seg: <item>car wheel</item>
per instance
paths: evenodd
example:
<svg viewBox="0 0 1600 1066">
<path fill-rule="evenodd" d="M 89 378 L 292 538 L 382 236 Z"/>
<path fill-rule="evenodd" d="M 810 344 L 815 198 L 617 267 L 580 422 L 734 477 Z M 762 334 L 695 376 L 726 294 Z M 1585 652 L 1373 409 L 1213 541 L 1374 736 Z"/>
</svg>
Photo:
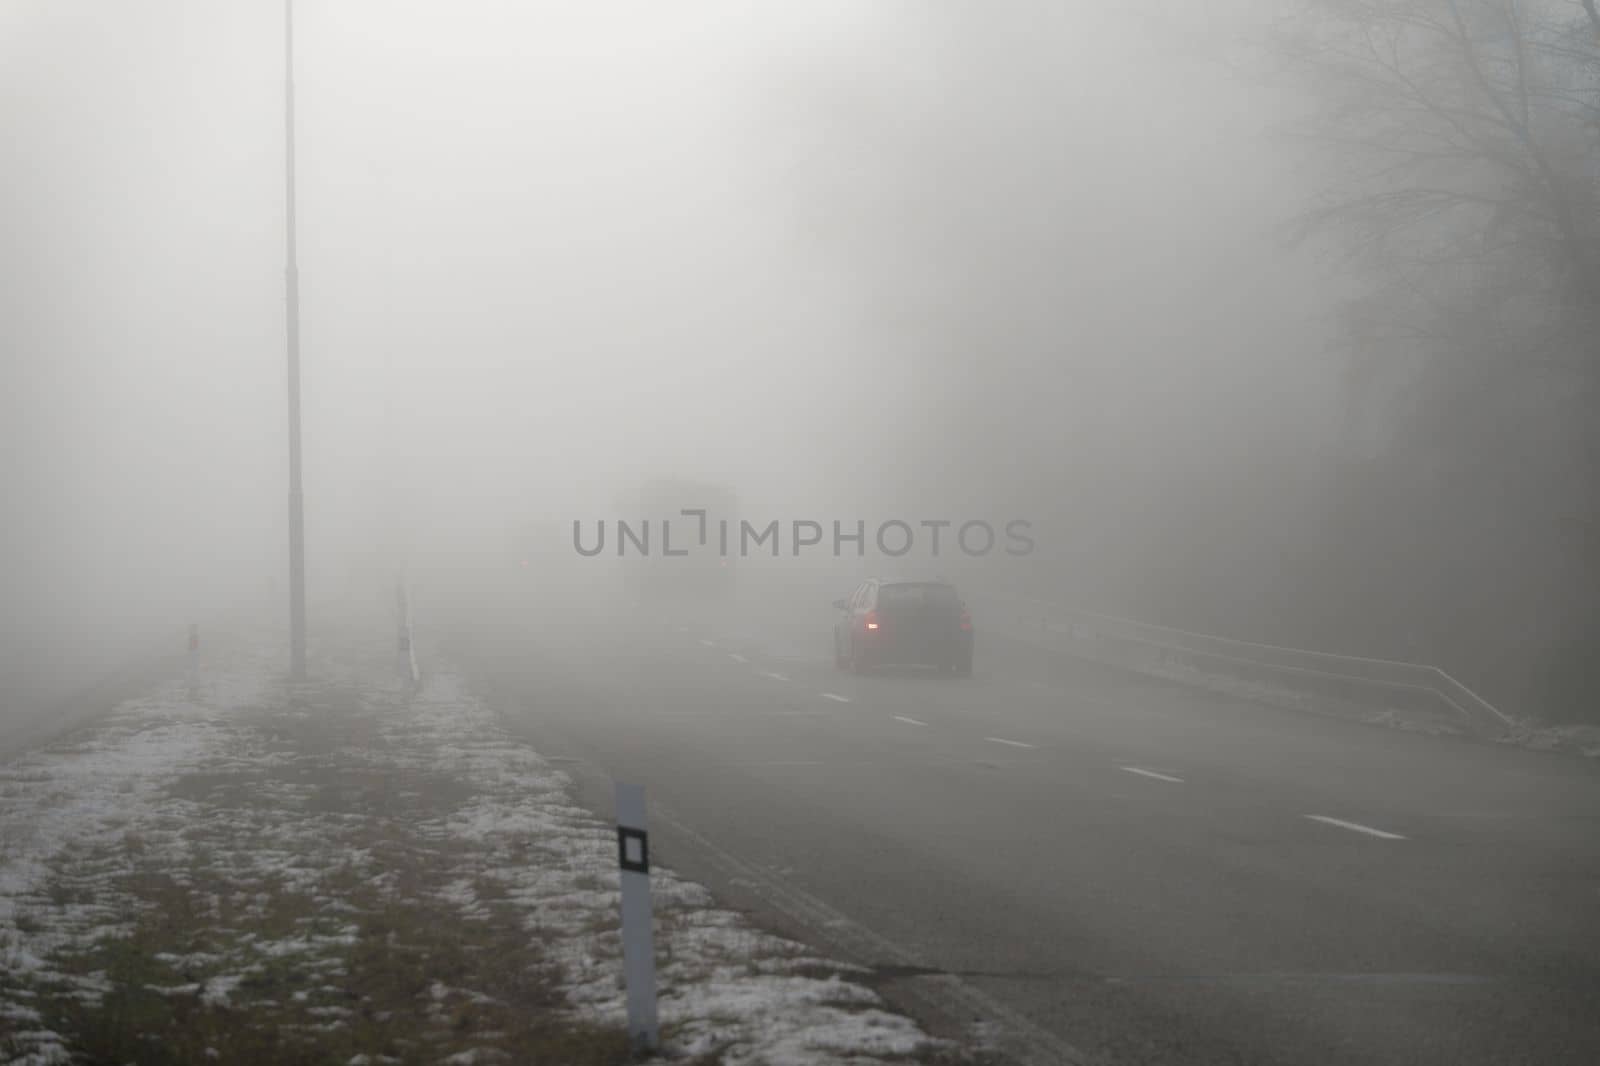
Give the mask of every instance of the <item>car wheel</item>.
<svg viewBox="0 0 1600 1066">
<path fill-rule="evenodd" d="M 836 669 L 843 670 L 849 665 L 841 649 L 841 646 L 836 632 L 833 638 L 834 661 Z"/>
<path fill-rule="evenodd" d="M 971 677 L 972 665 L 970 656 L 957 660 L 952 666 L 952 672 L 955 676 L 962 677 Z"/>
<path fill-rule="evenodd" d="M 868 667 L 863 657 L 858 641 L 852 639 L 849 664 L 852 672 L 856 674 L 864 674 L 868 673 Z"/>
</svg>

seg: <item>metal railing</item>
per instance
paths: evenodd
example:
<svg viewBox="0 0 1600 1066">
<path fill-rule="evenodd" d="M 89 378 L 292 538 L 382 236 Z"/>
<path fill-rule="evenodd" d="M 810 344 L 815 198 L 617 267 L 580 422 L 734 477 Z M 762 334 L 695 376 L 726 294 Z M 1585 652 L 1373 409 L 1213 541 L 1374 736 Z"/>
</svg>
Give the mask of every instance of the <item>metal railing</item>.
<svg viewBox="0 0 1600 1066">
<path fill-rule="evenodd" d="M 1515 721 L 1441 668 L 1429 665 L 1328 653 L 1232 639 L 1085 611 L 1028 597 L 973 596 L 992 624 L 1005 618 L 1017 627 L 1017 637 L 1090 658 L 1105 658 L 1106 643 L 1134 646 L 1151 652 L 1140 661 L 1122 663 L 1151 672 L 1179 664 L 1257 679 L 1268 679 L 1300 690 L 1414 706 L 1429 703 L 1445 708 L 1477 731 L 1503 734 L 1515 728 Z"/>
</svg>

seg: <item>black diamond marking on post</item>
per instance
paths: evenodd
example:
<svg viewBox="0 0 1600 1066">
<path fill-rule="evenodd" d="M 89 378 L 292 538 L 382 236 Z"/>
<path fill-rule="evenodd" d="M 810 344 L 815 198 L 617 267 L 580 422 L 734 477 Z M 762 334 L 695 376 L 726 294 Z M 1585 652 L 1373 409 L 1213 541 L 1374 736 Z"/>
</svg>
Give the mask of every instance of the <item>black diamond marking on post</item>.
<svg viewBox="0 0 1600 1066">
<path fill-rule="evenodd" d="M 649 874 L 648 832 L 618 825 L 617 829 L 619 850 L 619 863 L 622 870 Z M 629 844 L 631 840 L 637 842 L 636 850 L 637 860 L 629 860 Z"/>
</svg>

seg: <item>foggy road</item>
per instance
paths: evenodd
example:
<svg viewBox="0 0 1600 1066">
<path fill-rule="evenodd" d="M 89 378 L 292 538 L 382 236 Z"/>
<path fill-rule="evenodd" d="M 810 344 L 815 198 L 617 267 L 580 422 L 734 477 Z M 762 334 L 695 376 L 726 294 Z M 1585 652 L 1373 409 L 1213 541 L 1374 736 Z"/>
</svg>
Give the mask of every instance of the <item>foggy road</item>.
<svg viewBox="0 0 1600 1066">
<path fill-rule="evenodd" d="M 1035 1061 L 1353 1063 L 1574 1063 L 1600 1060 L 1600 966 L 1590 949 L 1600 935 L 1600 772 L 1584 761 L 1414 735 L 1241 704 L 1084 663 L 1045 660 L 981 635 L 974 678 L 957 682 L 906 671 L 862 678 L 835 670 L 827 652 L 827 610 L 794 617 L 745 609 L 698 616 L 519 611 L 447 628 L 450 653 L 542 753 L 575 761 L 580 778 L 637 780 L 673 823 L 661 826 L 663 859 L 764 910 L 774 897 L 806 902 L 768 919 L 835 926 L 806 929 L 885 966 L 885 991 L 928 1009 L 919 989 L 941 972 L 1050 1035 L 1031 1045 Z"/>
<path fill-rule="evenodd" d="M 195 702 L 210 655 L 283 648 L 290 691 L 363 640 L 379 641 L 407 686 L 461 676 L 534 751 L 563 760 L 591 812 L 604 812 L 615 778 L 646 786 L 663 860 L 779 930 L 854 960 L 964 1066 L 974 1045 L 1021 1062 L 1594 1065 L 1600 1053 L 1600 761 L 1528 748 L 1600 749 L 1600 1 L 1227 0 L 1159 6 L 1102 2 L 685 4 L 95 3 L 0 3 L 0 331 L 3 530 L 0 543 L 0 756 L 16 760 L 185 672 Z M 854 588 L 855 636 L 936 647 L 959 678 L 836 670 L 828 605 Z M 146 1040 L 120 994 L 153 986 L 137 974 L 48 1032 L 95 1062 L 94 1039 Z M 87 906 L 0 883 L 0 948 Z M 1416 727 L 1505 729 L 1522 747 L 1423 735 L 1243 702 L 1249 697 Z M 233 1030 L 237 1016 L 209 1001 L 180 1030 Z M 882 614 L 868 575 L 960 589 L 890 592 Z M 13 1030 L 44 1025 L 34 1008 L 0 1015 L 0 1061 Z M 688 1041 L 663 1049 L 685 1060 L 741 1054 Z M 105 837 L 113 851 L 145 847 L 132 821 Z M 79 946 L 49 934 L 54 966 L 78 966 Z M 0 814 L 28 827 L 32 780 Z M 811 1025 L 805 1054 L 849 1058 Z M 45 871 L 0 838 L 3 864 Z"/>
</svg>

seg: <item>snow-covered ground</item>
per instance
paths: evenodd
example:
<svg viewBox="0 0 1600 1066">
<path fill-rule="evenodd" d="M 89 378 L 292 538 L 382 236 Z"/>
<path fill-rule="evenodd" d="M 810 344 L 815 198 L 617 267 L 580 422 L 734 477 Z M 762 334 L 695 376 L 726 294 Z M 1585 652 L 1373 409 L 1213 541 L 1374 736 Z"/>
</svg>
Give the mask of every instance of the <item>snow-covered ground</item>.
<svg viewBox="0 0 1600 1066">
<path fill-rule="evenodd" d="M 136 1059 L 141 1040 L 163 1044 L 163 1061 L 273 1059 L 310 1045 L 349 1063 L 524 1061 L 536 1052 L 576 1063 L 625 1060 L 615 830 L 573 802 L 568 778 L 499 728 L 492 713 L 449 674 L 432 675 L 415 695 L 387 678 L 383 660 L 319 664 L 317 683 L 291 690 L 275 678 L 279 656 L 237 651 L 207 666 L 196 684 L 178 680 L 121 707 L 93 728 L 0 767 L 0 1054 L 17 1063 L 66 1062 L 75 1050 Z M 733 1064 L 960 1060 L 962 1054 L 885 1008 L 857 970 L 751 927 L 740 915 L 718 908 L 705 889 L 658 867 L 653 872 L 661 1020 L 668 1055 Z"/>
</svg>

